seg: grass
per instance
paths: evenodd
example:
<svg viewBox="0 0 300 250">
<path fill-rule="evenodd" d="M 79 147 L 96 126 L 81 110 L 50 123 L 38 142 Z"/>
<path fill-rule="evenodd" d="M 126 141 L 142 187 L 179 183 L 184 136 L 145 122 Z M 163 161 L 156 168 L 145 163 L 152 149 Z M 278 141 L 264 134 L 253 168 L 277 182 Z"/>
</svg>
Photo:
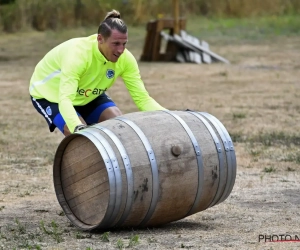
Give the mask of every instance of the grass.
<svg viewBox="0 0 300 250">
<path fill-rule="evenodd" d="M 276 169 L 272 166 L 268 167 L 265 167 L 263 170 L 263 172 L 267 173 L 271 173 L 276 172 Z"/>
<path fill-rule="evenodd" d="M 241 119 L 246 118 L 246 114 L 244 113 L 233 113 L 233 119 Z"/>
<path fill-rule="evenodd" d="M 17 219 L 15 219 L 15 223 L 17 224 L 17 230 L 19 234 L 25 234 L 26 233 L 26 229 L 25 225 L 24 225 Z"/>
<path fill-rule="evenodd" d="M 122 239 L 118 239 L 116 243 L 116 247 L 119 249 L 123 249 L 125 247 L 124 243 Z"/>
<path fill-rule="evenodd" d="M 300 135 L 296 134 L 289 134 L 283 131 L 273 131 L 271 132 L 259 132 L 258 134 L 250 136 L 244 135 L 240 132 L 230 133 L 231 139 L 232 137 L 233 142 L 239 142 L 246 143 L 244 142 L 253 143 L 260 143 L 265 146 L 282 145 L 289 146 L 293 145 L 298 146 L 300 145 Z M 233 116 L 237 119 L 238 118 L 245 118 L 246 116 L 242 113 L 240 114 L 236 114 Z"/>
<path fill-rule="evenodd" d="M 15 225 L 8 225 L 4 227 L 0 227 L 0 243 L 3 240 L 10 243 L 11 249 L 27 249 L 38 250 L 42 249 L 42 246 L 45 246 L 45 242 L 49 242 L 47 244 L 50 244 L 49 241 L 48 236 L 55 241 L 55 245 L 64 242 L 63 235 L 64 233 L 69 231 L 65 229 L 64 231 L 61 230 L 56 222 L 54 220 L 46 225 L 44 221 L 40 221 L 39 225 L 39 229 L 35 232 L 30 232 L 29 227 L 26 223 L 23 223 L 17 218 L 14 219 Z M 132 235 L 127 238 L 127 237 L 115 239 L 115 236 L 113 241 L 117 249 L 133 248 L 139 244 L 140 239 L 140 235 Z M 75 231 L 75 240 L 91 239 L 92 234 L 86 234 L 80 231 Z M 110 232 L 105 232 L 100 236 L 100 240 L 104 243 L 110 242 L 109 238 Z M 85 250 L 93 250 L 93 247 L 86 247 Z M 0 246 L 0 250 L 5 249 Z"/>
<path fill-rule="evenodd" d="M 130 240 L 128 244 L 128 247 L 132 247 L 136 246 L 139 242 L 139 235 L 134 235 L 130 237 Z"/>
<path fill-rule="evenodd" d="M 244 134 L 241 132 L 230 133 L 231 138 L 234 144 L 242 144 L 246 151 L 252 159 L 252 162 L 257 162 L 267 160 L 286 163 L 300 164 L 300 148 L 299 150 L 300 137 L 298 134 L 294 134 L 283 131 L 276 131 L 264 132 L 260 131 L 259 133 L 253 135 L 247 134 L 249 135 Z M 273 172 L 276 170 L 271 167 L 267 167 L 262 170 L 267 173 Z M 287 167 L 287 171 L 289 171 L 289 167 Z"/>
<path fill-rule="evenodd" d="M 283 15 L 281 16 L 269 16 L 250 18 L 208 18 L 196 16 L 190 18 L 187 24 L 187 31 L 196 36 L 202 38 L 208 37 L 216 42 L 218 38 L 222 38 L 221 43 L 234 41 L 239 43 L 245 40 L 256 41 L 260 41 L 269 37 L 280 36 L 300 36 L 300 15 Z"/>
<path fill-rule="evenodd" d="M 282 161 L 289 162 L 297 162 L 295 163 L 300 164 L 300 152 L 295 152 L 297 153 L 290 153 L 285 156 L 282 160 Z"/>
<path fill-rule="evenodd" d="M 275 132 L 260 133 L 255 137 L 252 139 L 250 140 L 254 142 L 259 142 L 266 146 L 271 146 L 275 144 L 279 144 L 289 146 L 291 146 L 291 144 L 298 146 L 300 145 L 300 135 L 294 135 L 286 134 L 285 132 L 281 131 L 273 131 Z"/>
<path fill-rule="evenodd" d="M 101 241 L 105 242 L 109 242 L 109 236 L 110 232 L 104 232 L 100 237 Z"/>
<path fill-rule="evenodd" d="M 286 170 L 289 172 L 294 172 L 296 170 L 293 168 L 289 167 L 288 166 Z"/>
<path fill-rule="evenodd" d="M 54 221 L 51 222 L 49 228 L 46 227 L 44 221 L 41 221 L 40 224 L 40 229 L 44 234 L 49 235 L 57 242 L 55 243 L 59 243 L 63 241 L 62 234 L 61 230 L 58 227 L 57 223 Z"/>
<path fill-rule="evenodd" d="M 257 157 L 261 155 L 262 154 L 262 150 L 258 150 L 252 149 L 250 151 L 250 155 L 254 157 Z"/>
<path fill-rule="evenodd" d="M 20 194 L 17 196 L 21 197 L 30 196 L 31 195 L 31 191 L 27 190 L 22 193 L 18 193 Z"/>
<path fill-rule="evenodd" d="M 40 239 L 39 234 L 37 233 L 35 234 L 28 232 L 27 225 L 26 223 L 23 223 L 17 218 L 14 219 L 15 224 L 13 225 L 8 225 L 4 228 L 7 230 L 1 230 L 0 239 L 11 242 L 11 248 L 9 249 L 33 249 L 40 250 L 41 246 L 37 243 L 35 241 Z M 0 250 L 4 249 L 0 244 Z"/>
</svg>

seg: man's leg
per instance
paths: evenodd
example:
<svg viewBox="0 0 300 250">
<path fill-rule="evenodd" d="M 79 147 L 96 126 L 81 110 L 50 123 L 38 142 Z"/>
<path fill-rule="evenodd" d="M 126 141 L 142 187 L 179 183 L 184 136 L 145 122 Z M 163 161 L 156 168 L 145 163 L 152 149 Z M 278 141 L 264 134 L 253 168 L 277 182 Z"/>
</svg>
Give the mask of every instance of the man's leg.
<svg viewBox="0 0 300 250">
<path fill-rule="evenodd" d="M 58 104 L 56 103 L 52 103 L 45 99 L 36 99 L 32 97 L 30 97 L 33 105 L 36 110 L 43 116 L 47 123 L 49 127 L 50 132 L 53 132 L 57 126 L 57 124 L 55 124 L 55 120 L 59 113 Z M 61 125 L 61 129 L 59 128 L 62 132 L 63 134 L 63 124 Z"/>
<path fill-rule="evenodd" d="M 122 113 L 118 107 L 116 106 L 112 106 L 107 108 L 101 113 L 99 117 L 98 122 L 101 122 L 118 116 L 122 115 Z"/>
<path fill-rule="evenodd" d="M 122 112 L 120 110 L 112 100 L 104 93 L 91 102 L 83 106 L 77 106 L 75 107 L 76 111 L 80 113 L 85 121 L 86 121 L 87 125 L 89 125 L 101 122 L 118 116 L 122 115 Z"/>
</svg>

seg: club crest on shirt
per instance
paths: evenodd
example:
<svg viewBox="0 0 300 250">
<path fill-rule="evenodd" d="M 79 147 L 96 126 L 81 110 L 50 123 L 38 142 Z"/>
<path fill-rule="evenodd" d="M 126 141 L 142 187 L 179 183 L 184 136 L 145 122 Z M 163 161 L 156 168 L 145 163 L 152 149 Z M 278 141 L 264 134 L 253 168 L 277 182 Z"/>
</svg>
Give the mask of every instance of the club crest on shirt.
<svg viewBox="0 0 300 250">
<path fill-rule="evenodd" d="M 52 111 L 50 106 L 49 105 L 46 109 L 46 113 L 50 116 L 52 115 Z"/>
<path fill-rule="evenodd" d="M 107 69 L 106 74 L 107 78 L 109 79 L 113 78 L 115 74 L 114 70 L 110 69 Z"/>
</svg>

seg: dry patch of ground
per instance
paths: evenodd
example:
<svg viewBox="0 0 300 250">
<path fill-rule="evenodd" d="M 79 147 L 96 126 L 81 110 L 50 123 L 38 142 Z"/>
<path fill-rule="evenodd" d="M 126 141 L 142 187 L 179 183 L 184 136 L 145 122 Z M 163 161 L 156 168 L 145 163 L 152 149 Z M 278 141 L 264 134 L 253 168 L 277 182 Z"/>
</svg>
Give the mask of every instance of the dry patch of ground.
<svg viewBox="0 0 300 250">
<path fill-rule="evenodd" d="M 43 33 L 24 33 L 20 43 L 18 35 L 2 36 L 0 40 L 0 132 L 0 249 L 120 249 L 124 248 L 149 249 L 299 249 L 300 242 L 264 243 L 264 239 L 259 242 L 259 235 L 289 235 L 300 238 L 299 226 L 300 222 L 300 182 L 300 148 L 300 61 L 300 38 L 279 38 L 254 43 L 215 45 L 210 48 L 231 61 L 231 65 L 218 64 L 204 65 L 169 63 L 139 63 L 142 76 L 149 93 L 161 104 L 171 110 L 182 110 L 187 108 L 200 111 L 205 111 L 217 117 L 225 126 L 234 141 L 238 165 L 235 185 L 231 194 L 224 202 L 197 214 L 161 227 L 138 230 L 123 230 L 92 234 L 81 231 L 72 226 L 63 213 L 54 193 L 52 177 L 52 164 L 55 151 L 63 136 L 58 132 L 50 134 L 43 119 L 33 108 L 28 95 L 28 82 L 35 65 L 47 50 L 59 42 L 56 36 L 51 39 Z M 133 112 L 137 110 L 122 82 L 118 81 L 108 92 L 124 113 Z M 140 57 L 142 44 L 129 45 L 136 57 Z"/>
</svg>

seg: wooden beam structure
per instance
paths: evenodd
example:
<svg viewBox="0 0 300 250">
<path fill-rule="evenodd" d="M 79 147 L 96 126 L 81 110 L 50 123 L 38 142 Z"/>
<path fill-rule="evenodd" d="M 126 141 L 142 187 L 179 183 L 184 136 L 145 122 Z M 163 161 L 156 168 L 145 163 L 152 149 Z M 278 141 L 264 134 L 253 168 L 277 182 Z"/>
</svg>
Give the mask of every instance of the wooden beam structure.
<svg viewBox="0 0 300 250">
<path fill-rule="evenodd" d="M 180 47 L 184 49 L 187 49 L 194 52 L 199 53 L 203 56 L 204 54 L 208 55 L 213 59 L 216 61 L 218 61 L 222 62 L 226 64 L 230 64 L 230 62 L 226 59 L 209 50 L 208 44 L 204 44 L 204 46 L 194 42 L 191 42 L 189 38 L 188 40 L 186 35 L 182 37 L 182 36 L 175 34 L 173 36 L 168 34 L 163 31 L 161 31 L 161 36 L 166 40 L 169 42 L 171 42 L 175 43 Z M 207 61 L 203 61 L 206 63 L 207 63 Z"/>
<path fill-rule="evenodd" d="M 172 42 L 168 42 L 165 53 L 161 53 L 161 45 L 162 39 L 161 32 L 166 29 L 172 37 L 175 33 L 175 21 L 173 18 L 169 19 L 163 18 L 164 19 L 159 19 L 148 22 L 146 29 L 147 29 L 147 33 L 145 38 L 145 42 L 142 55 L 141 57 L 141 61 L 175 61 L 176 57 L 176 54 L 178 50 L 178 46 Z M 186 19 L 178 19 L 178 30 L 185 30 L 186 24 Z"/>
</svg>

